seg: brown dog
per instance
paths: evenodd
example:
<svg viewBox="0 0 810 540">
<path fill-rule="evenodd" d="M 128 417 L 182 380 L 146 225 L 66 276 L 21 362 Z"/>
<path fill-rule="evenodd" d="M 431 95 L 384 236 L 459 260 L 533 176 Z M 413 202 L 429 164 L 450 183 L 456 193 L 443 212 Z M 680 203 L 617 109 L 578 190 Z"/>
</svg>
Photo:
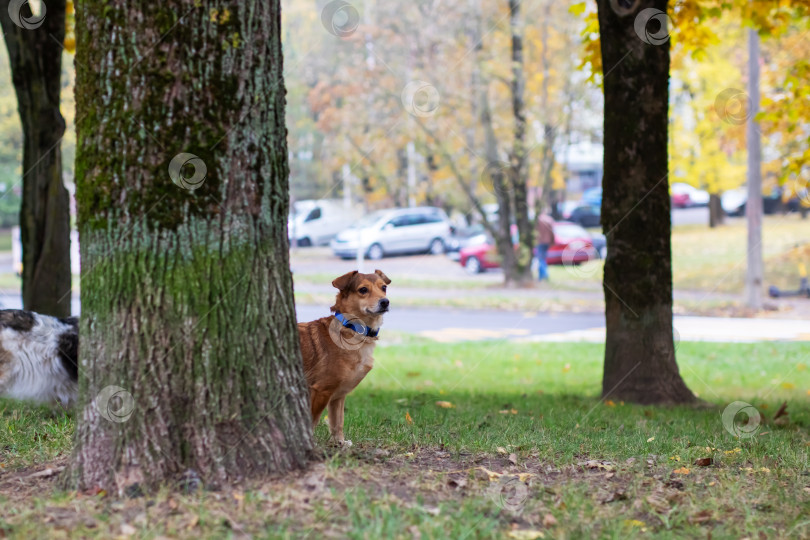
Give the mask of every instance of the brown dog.
<svg viewBox="0 0 810 540">
<path fill-rule="evenodd" d="M 381 271 L 376 269 L 374 274 L 362 274 L 357 271 L 350 272 L 335 279 L 331 284 L 339 290 L 335 304 L 330 309 L 335 314 L 310 322 L 298 324 L 304 371 L 310 390 L 311 410 L 314 427 L 318 422 L 324 409 L 328 406 L 328 417 L 332 442 L 339 445 L 351 446 L 351 441 L 344 441 L 343 429 L 345 397 L 358 385 L 373 367 L 373 352 L 384 314 L 388 311 L 389 301 L 386 296 L 387 286 L 392 281 Z"/>
</svg>

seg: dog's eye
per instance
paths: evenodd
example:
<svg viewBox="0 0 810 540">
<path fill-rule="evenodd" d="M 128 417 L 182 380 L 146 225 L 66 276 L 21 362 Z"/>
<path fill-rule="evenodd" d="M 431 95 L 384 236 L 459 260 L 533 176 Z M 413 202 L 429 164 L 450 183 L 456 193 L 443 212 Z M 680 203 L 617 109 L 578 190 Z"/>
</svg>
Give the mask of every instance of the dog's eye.
<svg viewBox="0 0 810 540">
<path fill-rule="evenodd" d="M 386 292 L 387 290 L 387 286 L 383 285 L 381 288 L 383 292 Z"/>
<path fill-rule="evenodd" d="M 365 294 L 368 293 L 368 288 L 364 287 L 362 287 L 357 291 L 361 294 Z"/>
</svg>

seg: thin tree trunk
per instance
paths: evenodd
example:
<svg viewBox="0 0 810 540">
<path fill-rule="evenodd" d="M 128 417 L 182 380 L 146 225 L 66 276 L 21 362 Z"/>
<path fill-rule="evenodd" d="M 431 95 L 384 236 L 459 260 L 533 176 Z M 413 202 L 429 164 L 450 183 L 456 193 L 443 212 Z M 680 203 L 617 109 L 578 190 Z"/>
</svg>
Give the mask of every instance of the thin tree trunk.
<svg viewBox="0 0 810 540">
<path fill-rule="evenodd" d="M 511 197 L 512 183 L 506 176 L 511 173 L 511 166 L 499 160 L 497 141 L 494 131 L 486 84 L 481 89 L 479 110 L 481 114 L 480 118 L 484 133 L 484 151 L 487 164 L 485 171 L 489 184 L 496 198 L 498 209 L 497 233 L 494 238 L 497 250 L 501 259 L 505 285 L 512 285 L 519 281 L 520 277 L 517 268 L 517 259 L 511 236 L 511 220 L 512 212 Z"/>
<path fill-rule="evenodd" d="M 634 21 L 638 12 L 646 8 L 667 9 L 667 0 L 644 0 L 626 15 L 619 15 L 612 9 L 610 0 L 597 0 L 604 71 L 609 74 L 604 78 L 604 164 L 602 225 L 607 232 L 608 254 L 604 269 L 604 289 L 606 309 L 606 339 L 603 396 L 639 403 L 680 403 L 694 401 L 694 397 L 681 378 L 676 362 L 673 339 L 670 200 L 668 191 L 667 120 L 668 107 L 669 43 L 654 45 L 643 42 L 634 31 Z"/>
<path fill-rule="evenodd" d="M 83 269 L 79 409 L 72 460 L 63 479 L 70 489 L 98 487 L 118 494 L 136 485 L 151 487 L 178 477 L 222 485 L 249 475 L 284 472 L 307 464 L 313 448 L 307 386 L 302 372 L 287 246 L 288 176 L 279 0 L 213 1 L 202 7 L 192 0 L 134 4 L 125 0 L 82 0 L 77 7 L 77 193 Z"/>
<path fill-rule="evenodd" d="M 763 213 L 760 136 L 759 127 L 755 117 L 759 110 L 759 37 L 755 29 L 749 29 L 749 69 L 748 92 L 751 105 L 746 124 L 746 135 L 748 154 L 747 189 L 746 215 L 748 232 L 747 237 L 747 260 L 746 287 L 747 303 L 749 307 L 759 310 L 763 307 L 763 278 L 764 268 L 762 248 L 762 223 Z"/>
<path fill-rule="evenodd" d="M 723 224 L 725 216 L 721 201 L 721 195 L 714 193 L 710 194 L 709 207 L 709 224 L 710 228 L 714 228 Z"/>
<path fill-rule="evenodd" d="M 551 2 L 544 4 L 544 13 L 541 25 L 542 30 L 541 41 L 541 62 L 543 77 L 541 88 L 541 105 L 544 117 L 543 124 L 543 149 L 541 161 L 542 193 L 538 206 L 538 216 L 541 212 L 549 211 L 554 219 L 559 219 L 557 213 L 555 192 L 553 188 L 553 169 L 555 161 L 554 148 L 556 137 L 556 127 L 550 120 L 551 116 L 549 100 L 548 82 L 550 77 L 550 61 L 548 49 L 548 36 L 549 30 L 548 26 L 551 19 Z M 568 95 L 568 83 L 566 83 L 566 95 Z"/>
<path fill-rule="evenodd" d="M 70 316 L 71 305 L 70 233 L 69 222 L 69 196 L 62 179 L 61 140 L 65 130 L 65 123 L 60 110 L 62 44 L 65 32 L 65 0 L 45 0 L 40 8 L 43 18 L 33 16 L 29 3 L 14 4 L 9 14 L 9 0 L 0 0 L 0 19 L 7 47 L 23 132 L 22 199 L 20 221 L 23 262 L 22 277 L 22 295 L 24 309 L 60 317 Z"/>
<path fill-rule="evenodd" d="M 524 94 L 525 94 L 525 84 L 522 30 L 520 16 L 520 0 L 509 0 L 511 39 L 512 78 L 511 82 L 512 106 L 514 121 L 514 136 L 510 167 L 515 217 L 519 238 L 515 272 L 517 285 L 525 285 L 532 282 L 531 266 L 534 243 L 534 229 L 528 217 L 527 175 L 526 120 Z"/>
</svg>

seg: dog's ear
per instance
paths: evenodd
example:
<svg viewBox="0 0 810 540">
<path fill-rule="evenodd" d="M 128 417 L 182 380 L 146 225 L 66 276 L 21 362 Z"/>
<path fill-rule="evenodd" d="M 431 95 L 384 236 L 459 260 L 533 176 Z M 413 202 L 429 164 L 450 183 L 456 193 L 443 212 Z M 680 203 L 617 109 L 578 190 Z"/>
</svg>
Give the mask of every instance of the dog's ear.
<svg viewBox="0 0 810 540">
<path fill-rule="evenodd" d="M 339 277 L 332 281 L 332 285 L 339 290 L 343 291 L 348 288 L 349 285 L 356 274 L 359 272 L 355 270 L 356 271 L 349 272 Z"/>
<path fill-rule="evenodd" d="M 391 283 L 391 281 L 381 270 L 377 269 L 376 271 L 375 269 L 375 274 L 376 274 L 383 280 L 386 285 Z"/>
</svg>

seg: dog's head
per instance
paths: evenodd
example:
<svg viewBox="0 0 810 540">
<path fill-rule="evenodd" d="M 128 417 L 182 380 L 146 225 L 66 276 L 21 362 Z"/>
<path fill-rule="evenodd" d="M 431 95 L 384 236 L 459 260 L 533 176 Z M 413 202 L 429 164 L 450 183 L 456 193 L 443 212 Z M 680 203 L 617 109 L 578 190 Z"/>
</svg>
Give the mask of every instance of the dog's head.
<svg viewBox="0 0 810 540">
<path fill-rule="evenodd" d="M 354 271 L 343 275 L 333 280 L 332 285 L 339 290 L 335 304 L 330 308 L 332 312 L 339 312 L 366 320 L 377 318 L 389 310 L 389 300 L 387 296 L 387 285 L 392 282 L 382 271 L 376 270 L 371 274 L 364 274 Z"/>
</svg>

